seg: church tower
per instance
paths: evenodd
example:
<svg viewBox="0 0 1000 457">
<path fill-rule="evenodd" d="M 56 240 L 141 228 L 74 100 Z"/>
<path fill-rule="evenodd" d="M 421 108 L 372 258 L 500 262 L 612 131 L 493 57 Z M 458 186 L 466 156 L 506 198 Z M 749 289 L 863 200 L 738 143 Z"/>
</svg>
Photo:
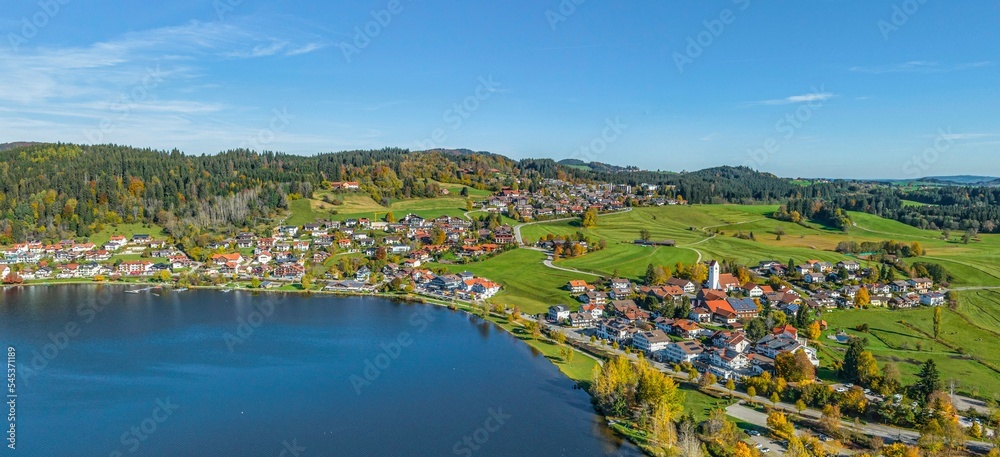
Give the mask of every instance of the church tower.
<svg viewBox="0 0 1000 457">
<path fill-rule="evenodd" d="M 721 271 L 720 266 L 717 261 L 714 260 L 709 263 L 708 288 L 712 290 L 721 290 L 720 279 Z"/>
</svg>

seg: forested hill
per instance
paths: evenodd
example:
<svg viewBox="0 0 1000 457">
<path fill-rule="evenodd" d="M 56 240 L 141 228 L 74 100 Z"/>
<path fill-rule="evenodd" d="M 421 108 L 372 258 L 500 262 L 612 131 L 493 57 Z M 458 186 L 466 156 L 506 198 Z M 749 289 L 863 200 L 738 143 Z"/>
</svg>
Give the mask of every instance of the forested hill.
<svg viewBox="0 0 1000 457">
<path fill-rule="evenodd" d="M 795 203 L 797 207 L 815 209 L 809 213 L 836 215 L 838 210 L 866 211 L 922 227 L 996 231 L 1000 225 L 1000 189 L 954 187 L 906 189 L 885 184 L 842 181 L 803 183 L 742 167 L 721 167 L 686 173 L 644 171 L 629 167 L 584 167 L 574 163 L 561 164 L 549 159 L 524 159 L 515 161 L 498 154 L 465 150 L 436 150 L 417 152 L 401 149 L 336 152 L 307 156 L 234 150 L 212 155 L 187 155 L 179 151 L 161 151 L 123 146 L 27 143 L 0 150 L 0 245 L 30 239 L 54 240 L 88 236 L 106 224 L 122 222 L 154 222 L 178 238 L 219 229 L 250 228 L 274 218 L 293 198 L 312 197 L 314 191 L 341 181 L 358 181 L 360 190 L 385 205 L 392 199 L 438 196 L 440 183 L 451 183 L 495 191 L 504 186 L 517 186 L 534 192 L 546 177 L 576 183 L 607 183 L 632 185 L 651 184 L 659 186 L 657 193 L 695 203 Z M 928 204 L 922 207 L 904 203 L 904 199 Z M 819 201 L 827 205 L 824 211 L 817 210 Z"/>
<path fill-rule="evenodd" d="M 11 142 L 9 143 L 0 143 L 0 151 L 2 151 L 20 147 L 24 147 L 33 145 L 38 143 L 28 142 Z"/>
<path fill-rule="evenodd" d="M 286 207 L 290 196 L 310 197 L 314 190 L 337 181 L 355 181 L 377 201 L 437 193 L 433 181 L 452 182 L 480 188 L 498 187 L 502 182 L 496 177 L 517 174 L 517 163 L 501 156 L 478 154 L 455 155 L 438 152 L 416 153 L 400 149 L 353 151 L 305 156 L 233 150 L 214 155 L 186 155 L 176 150 L 167 152 L 113 145 L 33 144 L 0 152 L 0 243 L 36 238 L 54 239 L 88 235 L 102 224 L 135 221 L 157 222 L 177 236 L 221 226 L 251 227 Z"/>
</svg>

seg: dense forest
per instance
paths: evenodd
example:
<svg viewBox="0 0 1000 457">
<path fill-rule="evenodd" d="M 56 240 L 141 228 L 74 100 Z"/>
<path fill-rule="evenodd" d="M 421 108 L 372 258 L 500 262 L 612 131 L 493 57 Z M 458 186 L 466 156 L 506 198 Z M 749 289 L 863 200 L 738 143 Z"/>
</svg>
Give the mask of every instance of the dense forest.
<svg viewBox="0 0 1000 457">
<path fill-rule="evenodd" d="M 311 198 L 315 192 L 339 181 L 358 181 L 360 190 L 384 205 L 395 199 L 438 196 L 437 182 L 461 184 L 480 189 L 497 190 L 502 186 L 516 186 L 533 191 L 539 188 L 543 179 L 557 179 L 574 183 L 653 184 L 661 187 L 655 192 L 696 204 L 727 203 L 779 203 L 785 206 L 774 216 L 790 220 L 802 218 L 845 229 L 851 224 L 847 211 L 867 212 L 923 228 L 996 232 L 1000 223 L 1000 187 L 930 186 L 910 190 L 886 184 L 845 181 L 798 182 L 743 167 L 720 167 L 685 173 L 642 171 L 635 168 L 542 159 L 512 160 L 501 155 L 463 150 L 435 150 L 418 152 L 392 148 L 301 156 L 272 152 L 232 150 L 213 155 L 187 155 L 177 150 L 161 151 L 113 145 L 21 143 L 5 145 L 0 154 L 0 245 L 32 239 L 49 240 L 88 236 L 108 224 L 124 222 L 156 223 L 178 238 L 225 228 L 250 228 L 272 220 L 295 198 Z"/>
<path fill-rule="evenodd" d="M 931 186 L 913 189 L 885 186 L 852 186 L 849 191 L 836 195 L 828 200 L 833 207 L 850 211 L 864 212 L 899 221 L 922 229 L 939 230 L 955 230 L 990 233 L 996 233 L 1000 227 L 1000 188 L 995 187 Z"/>
<path fill-rule="evenodd" d="M 355 181 L 377 201 L 425 195 L 429 180 L 460 183 L 479 188 L 498 186 L 496 175 L 517 173 L 517 163 L 500 156 L 479 154 L 415 153 L 399 149 L 353 151 L 306 156 L 233 150 L 214 155 L 186 155 L 176 150 L 167 152 L 113 145 L 34 144 L 0 151 L 0 244 L 30 239 L 56 240 L 72 237 L 86 237 L 106 224 L 125 222 L 155 222 L 177 238 L 221 227 L 253 227 L 287 207 L 290 198 L 311 197 L 315 191 L 336 181 Z"/>
</svg>

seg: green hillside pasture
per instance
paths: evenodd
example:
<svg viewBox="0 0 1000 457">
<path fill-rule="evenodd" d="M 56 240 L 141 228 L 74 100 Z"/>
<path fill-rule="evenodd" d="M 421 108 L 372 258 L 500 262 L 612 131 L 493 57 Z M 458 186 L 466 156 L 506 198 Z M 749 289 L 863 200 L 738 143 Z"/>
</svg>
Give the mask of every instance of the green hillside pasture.
<svg viewBox="0 0 1000 457">
<path fill-rule="evenodd" d="M 462 265 L 440 265 L 454 272 L 469 271 L 477 275 L 500 283 L 503 287 L 502 291 L 495 296 L 493 301 L 510 305 L 519 306 L 525 313 L 538 313 L 545 312 L 549 306 L 556 304 L 565 304 L 576 310 L 580 304 L 563 288 L 571 279 L 580 279 L 591 280 L 592 278 L 546 267 L 542 263 L 546 255 L 540 252 L 524 249 L 518 249 L 503 253 L 485 261 Z"/>
<path fill-rule="evenodd" d="M 310 199 L 302 198 L 289 202 L 289 215 L 284 224 L 289 225 L 301 226 L 305 224 L 314 222 L 320 218 L 325 218 L 330 216 L 329 212 L 317 209 L 312 206 Z"/>
<path fill-rule="evenodd" d="M 332 205 L 321 200 L 323 194 L 318 194 L 318 198 L 311 201 L 313 209 L 328 212 L 336 210 L 337 214 L 331 217 L 336 220 L 341 220 L 349 218 L 384 218 L 385 214 L 391 211 L 397 219 L 411 213 L 427 218 L 431 218 L 446 215 L 457 217 L 462 217 L 466 210 L 466 199 L 456 194 L 433 198 L 418 198 L 394 201 L 388 207 L 381 205 L 366 194 L 354 193 L 336 195 L 345 203 L 341 205 Z"/>
<path fill-rule="evenodd" d="M 88 237 L 88 241 L 100 246 L 109 241 L 112 235 L 122 235 L 129 239 L 136 234 L 148 234 L 154 238 L 164 238 L 167 236 L 162 227 L 155 225 L 145 225 L 141 223 L 123 223 L 115 225 L 107 225 L 101 230 Z"/>
<path fill-rule="evenodd" d="M 993 332 L 1000 332 L 1000 292 L 993 290 L 962 291 L 959 295 L 959 304 L 957 312 L 965 317 L 975 325 Z"/>
<path fill-rule="evenodd" d="M 837 311 L 823 314 L 830 327 L 820 343 L 830 350 L 822 352 L 842 360 L 846 345 L 825 338 L 841 329 L 853 336 L 869 338 L 869 348 L 881 364 L 892 362 L 898 366 L 906 384 L 914 383 L 921 364 L 930 357 L 938 366 L 944 380 L 959 379 L 958 390 L 962 393 L 979 397 L 992 395 L 1000 385 L 1000 375 L 988 366 L 960 354 L 927 336 L 933 328 L 932 318 L 933 310 L 928 308 L 910 310 L 886 310 L 880 309 Z M 952 346 L 967 348 L 981 338 L 986 338 L 989 333 L 977 328 L 968 329 L 960 326 L 961 318 L 948 310 L 943 316 L 942 339 Z M 869 324 L 869 333 L 863 333 L 853 330 L 862 324 Z M 986 352 L 989 345 L 978 343 L 984 350 L 975 352 Z M 985 363 L 992 364 L 992 360 L 984 358 Z M 975 356 L 981 355 L 970 351 Z"/>
</svg>

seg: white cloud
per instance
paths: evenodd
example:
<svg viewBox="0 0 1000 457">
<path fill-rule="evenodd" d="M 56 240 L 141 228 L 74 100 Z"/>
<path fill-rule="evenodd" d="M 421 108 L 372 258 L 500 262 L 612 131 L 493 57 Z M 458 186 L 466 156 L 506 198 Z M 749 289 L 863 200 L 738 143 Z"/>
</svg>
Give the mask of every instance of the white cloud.
<svg viewBox="0 0 1000 457">
<path fill-rule="evenodd" d="M 817 102 L 823 102 L 835 97 L 835 93 L 814 91 L 810 93 L 790 96 L 780 99 L 763 100 L 751 103 L 751 105 L 780 105 Z"/>
<path fill-rule="evenodd" d="M 239 106 L 216 97 L 217 82 L 205 78 L 213 63 L 227 59 L 263 59 L 314 52 L 324 46 L 316 37 L 300 29 L 276 29 L 268 25 L 231 20 L 224 22 L 191 22 L 181 25 L 128 33 L 107 41 L 63 47 L 24 46 L 17 53 L 0 46 L 0 74 L 4 75 L 0 89 L 0 138 L 46 141 L 91 142 L 110 142 L 169 148 L 188 141 L 219 146 L 214 152 L 233 147 L 248 136 L 256 134 L 259 129 L 247 127 L 247 113 L 256 110 L 256 106 Z M 319 138 L 301 137 L 284 131 L 281 136 L 292 144 L 319 144 Z M 332 140 L 331 147 L 343 140 Z"/>
<path fill-rule="evenodd" d="M 273 56 L 281 52 L 288 46 L 288 42 L 280 41 L 275 41 L 271 43 L 255 45 L 251 50 L 240 50 L 223 53 L 224 56 L 234 58 L 253 58 Z"/>
<path fill-rule="evenodd" d="M 301 47 L 289 50 L 284 54 L 287 56 L 294 56 L 306 54 L 322 49 L 327 46 L 317 43 L 309 43 Z"/>
</svg>

